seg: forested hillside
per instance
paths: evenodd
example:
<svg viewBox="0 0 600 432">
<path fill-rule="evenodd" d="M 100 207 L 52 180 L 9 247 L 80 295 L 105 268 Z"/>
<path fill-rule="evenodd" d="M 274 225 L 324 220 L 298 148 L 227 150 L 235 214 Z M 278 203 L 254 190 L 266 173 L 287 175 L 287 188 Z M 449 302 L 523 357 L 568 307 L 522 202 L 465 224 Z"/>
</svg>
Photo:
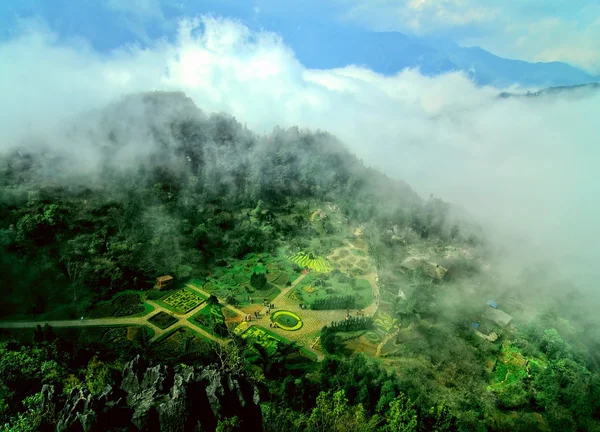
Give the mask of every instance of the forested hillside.
<svg viewBox="0 0 600 432">
<path fill-rule="evenodd" d="M 0 320 L 9 323 L 40 321 L 37 330 L 3 330 L 0 346 L 0 422 L 8 430 L 101 430 L 170 430 L 198 425 L 206 430 L 327 431 L 600 430 L 600 338 L 595 317 L 587 314 L 586 298 L 544 264 L 505 271 L 503 252 L 487 242 L 484 232 L 439 198 L 422 199 L 407 185 L 367 167 L 327 132 L 277 128 L 270 134 L 260 137 L 226 114 L 206 115 L 181 93 L 149 93 L 129 96 L 97 112 L 86 113 L 68 125 L 12 144 L 0 161 L 0 268 L 4 276 Z M 274 300 L 300 309 L 279 322 L 273 316 L 260 338 L 249 337 L 242 317 L 262 298 L 265 306 Z M 96 319 L 130 317 L 126 327 L 83 329 L 44 327 L 42 322 Z M 170 314 L 186 322 L 175 340 L 168 331 Z M 171 275 L 175 283 L 165 290 L 154 286 L 160 275 Z M 176 399 L 198 387 L 206 390 L 207 396 Z M 171 298 L 179 293 L 192 302 L 185 310 Z M 162 311 L 139 326 L 134 323 L 156 309 Z M 217 399 L 205 389 L 224 386 Z M 138 354 L 148 363 L 146 368 L 131 360 Z M 143 389 L 154 389 L 155 399 L 150 401 Z M 88 401 L 83 409 L 78 403 L 79 397 Z"/>
<path fill-rule="evenodd" d="M 89 302 L 89 291 L 96 296 L 109 295 L 127 287 L 148 287 L 156 275 L 171 272 L 181 275 L 202 275 L 219 258 L 272 249 L 279 239 L 294 236 L 307 228 L 302 221 L 283 221 L 277 214 L 289 214 L 297 201 L 308 199 L 335 201 L 341 205 L 347 217 L 362 221 L 378 218 L 407 219 L 412 208 L 420 208 L 421 202 L 408 186 L 392 181 L 365 167 L 333 137 L 324 132 L 312 133 L 296 129 L 276 130 L 268 137 L 257 137 L 231 117 L 224 115 L 205 116 L 185 95 L 160 93 L 131 96 L 99 113 L 83 118 L 66 133 L 33 143 L 26 142 L 4 158 L 1 169 L 2 272 L 13 280 L 1 313 L 45 313 L 69 302 L 78 293 Z M 249 220 L 247 211 L 256 207 L 259 201 L 273 213 L 263 220 Z"/>
</svg>

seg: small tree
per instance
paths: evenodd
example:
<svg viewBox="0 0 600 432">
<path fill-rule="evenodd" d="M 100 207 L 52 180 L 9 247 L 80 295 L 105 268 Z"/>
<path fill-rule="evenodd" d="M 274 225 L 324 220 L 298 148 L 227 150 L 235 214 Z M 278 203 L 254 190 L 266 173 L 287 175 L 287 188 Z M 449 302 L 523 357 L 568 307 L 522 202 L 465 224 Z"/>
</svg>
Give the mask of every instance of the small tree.
<svg viewBox="0 0 600 432">
<path fill-rule="evenodd" d="M 263 265 L 259 264 L 254 268 L 253 274 L 251 276 L 250 282 L 253 287 L 259 290 L 264 289 L 267 285 L 266 273 L 266 269 Z"/>
</svg>

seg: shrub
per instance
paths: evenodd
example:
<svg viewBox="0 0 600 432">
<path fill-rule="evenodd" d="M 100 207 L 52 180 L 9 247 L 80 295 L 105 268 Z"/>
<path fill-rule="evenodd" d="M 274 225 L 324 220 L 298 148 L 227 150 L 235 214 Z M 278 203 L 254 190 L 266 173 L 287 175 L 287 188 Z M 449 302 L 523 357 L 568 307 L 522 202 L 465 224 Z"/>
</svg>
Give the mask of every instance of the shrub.
<svg viewBox="0 0 600 432">
<path fill-rule="evenodd" d="M 310 309 L 317 310 L 349 309 L 353 309 L 356 308 L 356 297 L 351 295 L 346 296 L 333 296 L 314 300 L 312 304 L 310 305 Z"/>
<path fill-rule="evenodd" d="M 263 273 L 253 273 L 250 279 L 250 282 L 253 287 L 259 290 L 261 290 L 265 288 L 267 284 L 267 279 L 265 274 Z"/>
</svg>

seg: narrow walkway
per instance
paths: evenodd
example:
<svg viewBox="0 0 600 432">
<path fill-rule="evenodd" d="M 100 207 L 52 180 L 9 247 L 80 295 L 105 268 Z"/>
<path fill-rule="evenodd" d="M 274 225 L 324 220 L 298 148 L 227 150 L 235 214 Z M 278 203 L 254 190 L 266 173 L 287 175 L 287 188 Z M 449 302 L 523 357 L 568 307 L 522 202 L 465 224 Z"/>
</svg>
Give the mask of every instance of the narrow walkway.
<svg viewBox="0 0 600 432">
<path fill-rule="evenodd" d="M 247 313 L 237 308 L 232 305 L 226 303 L 225 300 L 226 299 L 218 298 L 219 302 L 226 308 L 234 312 L 239 315 L 243 316 L 247 315 Z M 196 286 L 188 283 L 186 286 L 187 287 L 206 297 L 206 298 L 210 297 L 211 294 Z"/>
<path fill-rule="evenodd" d="M 20 321 L 4 322 L 0 321 L 0 328 L 34 328 L 39 325 L 43 325 L 47 324 L 55 328 L 68 327 L 72 328 L 81 327 L 106 327 L 129 326 L 148 326 L 154 331 L 154 335 L 150 341 L 153 342 L 166 334 L 185 327 L 209 339 L 221 344 L 225 342 L 188 321 L 188 319 L 204 307 L 208 306 L 206 302 L 185 314 L 177 314 L 163 307 L 151 300 L 144 300 L 155 309 L 143 316 L 137 317 L 107 318 L 71 320 L 31 321 Z M 163 330 L 147 320 L 159 312 L 164 312 L 178 319 L 177 323 Z"/>
<path fill-rule="evenodd" d="M 177 313 L 162 306 L 154 301 L 146 299 L 145 302 L 155 309 L 142 316 L 134 317 L 105 318 L 73 320 L 33 321 L 0 321 L 0 328 L 34 328 L 39 325 L 47 324 L 55 328 L 68 327 L 104 327 L 127 326 L 147 326 L 155 332 L 150 342 L 155 341 L 167 334 L 182 328 L 186 328 L 220 344 L 224 344 L 228 342 L 215 336 L 187 320 L 209 304 L 205 302 L 186 313 Z M 322 327 L 334 321 L 340 321 L 345 319 L 347 311 L 343 310 L 317 310 L 301 309 L 297 302 L 290 299 L 290 295 L 297 285 L 309 274 L 305 272 L 292 282 L 290 286 L 282 289 L 280 294 L 271 301 L 277 308 L 273 311 L 282 310 L 288 310 L 300 316 L 303 322 L 303 327 L 299 330 L 291 332 L 276 328 L 269 329 L 284 338 L 295 342 L 316 354 L 319 358 L 323 358 L 323 353 L 312 348 L 314 342 L 318 337 Z M 376 281 L 376 273 L 371 273 L 361 277 L 370 282 L 375 299 L 372 304 L 363 310 L 363 316 L 373 316 L 377 311 L 379 291 Z M 159 312 L 164 312 L 178 319 L 176 323 L 166 329 L 161 329 L 147 320 Z M 226 303 L 223 298 L 218 301 L 226 308 L 242 317 L 246 316 L 247 312 Z M 252 321 L 248 324 L 266 327 L 268 317 L 261 312 L 259 320 Z M 208 299 L 211 294 L 192 284 L 185 285 Z M 257 304 L 260 309 L 265 309 L 261 305 Z"/>
<path fill-rule="evenodd" d="M 323 358 L 323 353 L 312 348 L 314 343 L 318 337 L 323 326 L 328 325 L 335 321 L 341 321 L 346 318 L 347 310 L 321 310 L 301 309 L 297 301 L 290 299 L 290 294 L 296 286 L 308 274 L 303 274 L 293 282 L 291 286 L 282 291 L 272 302 L 276 307 L 273 313 L 279 310 L 287 310 L 296 313 L 303 320 L 303 327 L 295 331 L 288 331 L 278 328 L 270 328 L 269 330 L 285 338 L 296 342 L 317 355 L 319 358 Z M 362 310 L 362 316 L 368 317 L 375 315 L 377 308 L 377 303 L 375 299 L 368 307 Z M 375 279 L 376 272 L 362 277 L 369 281 L 374 292 L 379 292 Z M 351 315 L 355 315 L 356 311 L 352 311 Z M 261 325 L 260 319 L 256 324 Z"/>
</svg>

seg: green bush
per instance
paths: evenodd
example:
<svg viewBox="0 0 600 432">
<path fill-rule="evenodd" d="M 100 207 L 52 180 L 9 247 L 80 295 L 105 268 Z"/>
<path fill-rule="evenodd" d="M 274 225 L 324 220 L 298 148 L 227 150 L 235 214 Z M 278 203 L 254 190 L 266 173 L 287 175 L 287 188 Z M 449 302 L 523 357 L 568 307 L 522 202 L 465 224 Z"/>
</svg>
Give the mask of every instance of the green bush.
<svg viewBox="0 0 600 432">
<path fill-rule="evenodd" d="M 267 279 L 265 274 L 263 273 L 255 273 L 257 272 L 253 273 L 250 279 L 250 282 L 252 286 L 253 287 L 259 290 L 260 290 L 264 289 L 267 285 Z"/>
<path fill-rule="evenodd" d="M 347 296 L 333 296 L 314 300 L 310 305 L 310 309 L 317 310 L 323 310 L 346 309 L 354 309 L 356 306 L 356 297 L 349 295 Z"/>
</svg>

